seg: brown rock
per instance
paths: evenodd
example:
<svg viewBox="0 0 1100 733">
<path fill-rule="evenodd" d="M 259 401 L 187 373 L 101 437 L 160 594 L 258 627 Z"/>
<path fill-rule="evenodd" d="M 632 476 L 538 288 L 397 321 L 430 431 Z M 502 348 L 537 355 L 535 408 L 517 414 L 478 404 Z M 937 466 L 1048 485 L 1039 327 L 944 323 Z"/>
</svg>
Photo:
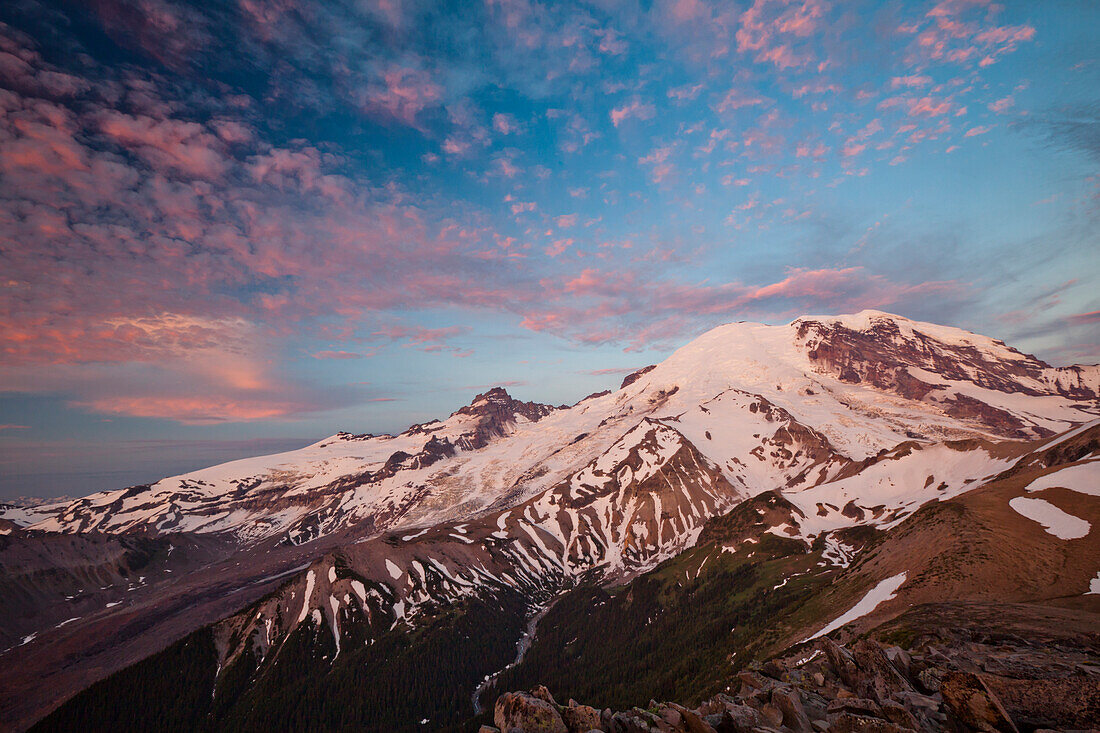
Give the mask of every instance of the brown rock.
<svg viewBox="0 0 1100 733">
<path fill-rule="evenodd" d="M 700 716 L 694 712 L 674 703 L 667 703 L 668 707 L 673 709 L 681 715 L 682 719 L 681 728 L 689 733 L 715 733 L 715 729 Z"/>
<path fill-rule="evenodd" d="M 498 698 L 494 707 L 494 721 L 497 727 L 505 733 L 518 729 L 527 733 L 569 733 L 556 707 L 545 700 L 530 694 L 521 692 L 505 693 Z"/>
<path fill-rule="evenodd" d="M 851 686 L 859 673 L 858 665 L 849 651 L 837 644 L 827 637 L 822 637 L 821 642 L 827 659 L 840 679 Z"/>
<path fill-rule="evenodd" d="M 907 733 L 907 729 L 902 728 L 893 723 L 877 718 L 858 715 L 846 711 L 830 716 L 828 733 Z"/>
<path fill-rule="evenodd" d="M 477 733 L 500 733 L 499 729 L 493 726 L 485 725 L 481 725 Z"/>
<path fill-rule="evenodd" d="M 534 697 L 543 700 L 556 707 L 560 707 L 548 689 L 543 685 L 538 685 L 529 692 Z"/>
<path fill-rule="evenodd" d="M 612 730 L 622 733 L 675 733 L 675 729 L 660 717 L 652 713 L 637 708 L 628 711 L 615 713 L 612 719 Z"/>
<path fill-rule="evenodd" d="M 760 712 L 767 724 L 777 727 L 782 725 L 784 717 L 782 712 L 776 705 L 769 703 L 762 707 Z"/>
<path fill-rule="evenodd" d="M 888 720 L 904 728 L 912 730 L 920 730 L 920 724 L 914 715 L 904 706 L 892 700 L 885 700 L 882 704 L 882 708 L 883 716 Z"/>
<path fill-rule="evenodd" d="M 934 693 L 938 692 L 940 688 L 940 682 L 943 672 L 937 668 L 932 667 L 921 670 L 917 676 L 917 680 L 920 684 L 927 692 Z"/>
<path fill-rule="evenodd" d="M 901 691 L 913 691 L 912 686 L 890 661 L 882 647 L 877 643 L 868 639 L 862 639 L 852 647 L 851 653 L 858 668 L 855 680 L 848 681 L 855 691 L 864 697 L 869 697 L 881 702 L 889 698 L 891 694 Z"/>
<path fill-rule="evenodd" d="M 560 710 L 561 717 L 570 733 L 585 733 L 593 729 L 600 729 L 602 724 L 600 711 L 590 706 L 577 704 L 571 700 L 571 705 Z"/>
<path fill-rule="evenodd" d="M 897 646 L 893 646 L 885 649 L 886 656 L 893 665 L 906 677 L 910 676 L 912 660 L 911 655 L 905 650 Z"/>
<path fill-rule="evenodd" d="M 782 725 L 798 733 L 810 733 L 812 729 L 810 720 L 804 708 L 800 697 L 796 689 L 792 688 L 776 687 L 771 694 L 771 703 L 782 712 Z"/>
<path fill-rule="evenodd" d="M 861 698 L 846 698 L 830 701 L 827 708 L 827 712 L 830 716 L 834 714 L 838 714 L 842 712 L 848 712 L 857 715 L 872 717 L 883 717 L 883 712 L 881 708 L 875 701 Z"/>
<path fill-rule="evenodd" d="M 672 726 L 677 729 L 681 727 L 683 722 L 683 717 L 679 711 L 667 705 L 662 705 L 658 710 L 658 715 L 664 720 Z"/>
<path fill-rule="evenodd" d="M 766 723 L 763 716 L 754 709 L 746 705 L 730 704 L 724 709 L 717 724 L 713 724 L 715 728 L 723 733 L 744 733 Z"/>
<path fill-rule="evenodd" d="M 983 733 L 992 733 L 996 731 L 1003 733 L 1018 733 L 1018 730 L 1000 702 L 984 683 L 980 676 L 972 673 L 952 671 L 942 678 L 940 690 L 945 702 L 963 723 Z"/>
</svg>

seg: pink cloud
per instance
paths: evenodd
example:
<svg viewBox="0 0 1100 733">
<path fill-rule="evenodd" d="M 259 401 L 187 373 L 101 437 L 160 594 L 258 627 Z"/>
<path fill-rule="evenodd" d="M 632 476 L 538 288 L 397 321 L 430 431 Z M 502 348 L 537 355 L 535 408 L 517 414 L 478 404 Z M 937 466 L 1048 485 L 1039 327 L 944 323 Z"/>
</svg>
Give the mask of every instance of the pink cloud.
<svg viewBox="0 0 1100 733">
<path fill-rule="evenodd" d="M 519 131 L 519 126 L 513 115 L 502 113 L 494 113 L 492 120 L 494 130 L 502 134 L 508 135 L 513 134 Z"/>
<path fill-rule="evenodd" d="M 572 238 L 562 238 L 554 241 L 548 246 L 545 249 L 545 253 L 551 257 L 556 257 L 564 253 L 567 249 L 573 245 L 574 241 Z"/>
<path fill-rule="evenodd" d="M 690 84 L 682 86 L 671 88 L 667 91 L 667 96 L 671 99 L 679 101 L 687 101 L 694 100 L 704 88 L 703 84 Z"/>
<path fill-rule="evenodd" d="M 616 128 L 624 121 L 630 118 L 634 118 L 642 120 L 652 119 L 655 115 L 656 111 L 653 105 L 641 102 L 636 98 L 628 104 L 621 107 L 613 108 L 610 114 L 611 121 Z"/>
<path fill-rule="evenodd" d="M 910 76 L 893 77 L 891 80 L 891 87 L 895 89 L 900 87 L 911 88 L 927 86 L 932 80 L 929 76 L 923 75 L 908 75 Z"/>
<path fill-rule="evenodd" d="M 223 142 L 197 123 L 174 120 L 159 120 L 144 116 L 133 116 L 111 111 L 104 112 L 99 121 L 100 131 L 124 147 L 136 153 L 153 166 L 163 170 L 175 170 L 198 178 L 215 179 L 223 176 L 228 164 L 222 150 Z"/>
<path fill-rule="evenodd" d="M 721 114 L 731 111 L 735 111 L 742 108 L 766 104 L 770 103 L 771 100 L 752 93 L 745 93 L 740 89 L 735 87 L 730 89 L 717 104 L 715 107 L 715 111 Z"/>
<path fill-rule="evenodd" d="M 735 35 L 738 50 L 743 53 L 752 53 L 757 62 L 769 62 L 781 69 L 807 66 L 813 59 L 813 53 L 806 47 L 796 50 L 795 45 L 821 30 L 828 5 L 824 0 L 754 0 L 753 4 L 740 15 L 740 26 Z"/>
<path fill-rule="evenodd" d="M 1100 323 L 1100 311 L 1092 311 L 1073 315 L 1067 317 L 1067 320 L 1074 324 L 1095 324 Z"/>
<path fill-rule="evenodd" d="M 668 5 L 668 14 L 676 23 L 684 23 L 703 18 L 710 17 L 710 9 L 700 0 L 672 0 Z"/>
<path fill-rule="evenodd" d="M 443 90 L 427 72 L 419 69 L 394 66 L 384 71 L 380 79 L 359 92 L 357 99 L 362 109 L 369 114 L 383 115 L 413 127 L 418 127 L 418 116 L 426 109 L 437 106 L 442 100 Z"/>
<path fill-rule="evenodd" d="M 357 352 L 352 352 L 340 350 L 325 350 L 311 354 L 312 358 L 322 360 L 341 360 L 358 359 L 363 358 L 364 354 Z"/>
<path fill-rule="evenodd" d="M 965 132 L 964 137 L 972 137 L 985 134 L 990 131 L 991 127 L 989 126 L 978 126 L 969 129 Z"/>
</svg>

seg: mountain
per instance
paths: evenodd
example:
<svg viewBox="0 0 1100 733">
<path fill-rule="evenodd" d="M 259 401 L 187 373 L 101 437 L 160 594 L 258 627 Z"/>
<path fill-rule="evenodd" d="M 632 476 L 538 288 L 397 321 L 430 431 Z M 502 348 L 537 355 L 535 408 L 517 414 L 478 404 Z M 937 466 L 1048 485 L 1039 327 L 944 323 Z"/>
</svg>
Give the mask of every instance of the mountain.
<svg viewBox="0 0 1100 733">
<path fill-rule="evenodd" d="M 9 595 L 26 599 L 8 635 L 0 703 L 6 724 L 24 727 L 72 694 L 117 669 L 42 722 L 45 730 L 88 716 L 126 727 L 261 727 L 295 722 L 415 728 L 423 717 L 440 727 L 465 725 L 495 691 L 541 684 L 608 704 L 637 704 L 654 695 L 700 700 L 752 659 L 762 659 L 850 621 L 862 625 L 935 599 L 1045 602 L 1089 592 L 1097 551 L 1100 366 L 1052 367 L 991 338 L 873 311 L 798 319 L 784 326 L 733 323 L 707 332 L 660 363 L 629 375 L 617 391 L 592 395 L 567 408 L 521 402 L 496 387 L 443 420 L 417 425 L 396 436 L 338 434 L 298 451 L 235 462 L 137 487 L 87 496 L 28 519 L 14 514 L 0 559 L 48 555 L 47 543 L 70 537 L 64 584 L 53 567 L 26 573 L 15 561 L 3 565 Z M 163 668 L 170 657 L 175 671 L 155 694 L 170 700 L 194 699 L 187 721 L 169 701 L 149 705 L 148 666 Z M 72 595 L 96 598 L 59 623 Z M 145 547 L 147 574 L 123 557 Z M 106 557 L 114 563 L 110 584 L 97 580 Z M 294 712 L 269 701 L 297 699 Z"/>
</svg>

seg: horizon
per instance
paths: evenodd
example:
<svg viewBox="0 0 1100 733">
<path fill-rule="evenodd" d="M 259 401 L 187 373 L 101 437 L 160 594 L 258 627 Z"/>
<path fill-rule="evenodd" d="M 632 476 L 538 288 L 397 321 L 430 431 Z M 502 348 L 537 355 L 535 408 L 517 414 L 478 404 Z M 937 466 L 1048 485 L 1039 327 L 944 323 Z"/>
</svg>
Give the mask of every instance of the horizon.
<svg viewBox="0 0 1100 733">
<path fill-rule="evenodd" d="M 1090 31 L 1100 25 L 1100 5 L 1081 0 L 1055 4 L 953 0 L 914 3 L 783 0 L 556 3 L 493 0 L 483 5 L 294 0 L 266 9 L 258 2 L 214 7 L 173 0 L 106 0 L 83 8 L 20 0 L 0 7 L 0 444 L 0 497 L 79 495 L 140 483 L 344 431 L 389 433 L 451 412 L 494 384 L 525 400 L 562 405 L 618 384 L 623 374 L 660 360 L 708 329 L 741 319 L 778 325 L 800 315 L 880 309 L 989 336 L 1055 365 L 1100 362 L 1100 96 L 1100 60 Z"/>
</svg>

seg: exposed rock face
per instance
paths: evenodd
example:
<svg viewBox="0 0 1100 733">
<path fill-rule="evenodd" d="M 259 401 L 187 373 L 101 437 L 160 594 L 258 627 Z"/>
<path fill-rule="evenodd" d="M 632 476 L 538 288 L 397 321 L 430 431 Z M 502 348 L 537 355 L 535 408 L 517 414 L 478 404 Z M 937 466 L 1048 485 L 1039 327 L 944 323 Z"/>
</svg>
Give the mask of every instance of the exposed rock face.
<svg viewBox="0 0 1100 733">
<path fill-rule="evenodd" d="M 974 729 L 982 731 L 1005 733 L 1019 733 L 997 696 L 985 684 L 978 674 L 963 672 L 949 672 L 940 684 L 940 692 L 962 722 Z"/>
<path fill-rule="evenodd" d="M 556 705 L 532 694 L 520 692 L 501 694 L 494 707 L 494 721 L 497 727 L 505 733 L 520 731 L 524 733 L 569 733 Z"/>
<path fill-rule="evenodd" d="M 648 365 L 624 377 L 620 386 L 620 389 L 624 388 L 632 384 L 646 374 L 655 369 L 657 365 Z"/>
<path fill-rule="evenodd" d="M 951 389 L 950 382 L 975 384 L 980 388 L 1005 393 L 1035 396 L 1056 395 L 1074 400 L 1091 401 L 1100 397 L 1100 366 L 1078 365 L 1056 368 L 1007 346 L 1001 341 L 977 336 L 960 338 L 957 333 L 946 335 L 938 329 L 921 329 L 921 325 L 883 313 L 865 312 L 867 323 L 857 329 L 839 319 L 799 319 L 792 324 L 812 363 L 820 370 L 835 375 L 844 383 L 868 385 L 915 401 L 940 402 L 946 414 L 984 424 L 1003 436 L 1018 438 L 1035 437 L 1035 427 L 1027 426 L 1016 416 L 988 404 L 972 395 L 959 393 Z"/>
<path fill-rule="evenodd" d="M 836 373 L 846 382 L 867 383 L 919 401 L 937 386 L 932 380 L 925 381 L 912 375 L 910 368 L 923 370 L 943 380 L 971 381 L 984 388 L 1008 393 L 1055 394 L 1075 399 L 1096 399 L 1100 367 L 1078 365 L 1058 369 L 1005 345 L 1002 341 L 976 336 L 965 341 L 945 339 L 918 329 L 919 325 L 891 315 L 870 312 L 868 326 L 857 330 L 840 322 L 805 318 L 796 320 L 797 334 L 809 350 L 811 360 Z"/>
<path fill-rule="evenodd" d="M 524 402 L 513 399 L 503 387 L 494 387 L 485 393 L 477 395 L 469 405 L 458 410 L 452 416 L 466 415 L 478 418 L 475 427 L 455 441 L 457 446 L 464 450 L 476 450 L 488 444 L 491 440 L 506 434 L 510 425 L 515 423 L 517 417 L 533 422 L 538 421 L 558 408 L 548 405 L 532 402 Z"/>
</svg>

